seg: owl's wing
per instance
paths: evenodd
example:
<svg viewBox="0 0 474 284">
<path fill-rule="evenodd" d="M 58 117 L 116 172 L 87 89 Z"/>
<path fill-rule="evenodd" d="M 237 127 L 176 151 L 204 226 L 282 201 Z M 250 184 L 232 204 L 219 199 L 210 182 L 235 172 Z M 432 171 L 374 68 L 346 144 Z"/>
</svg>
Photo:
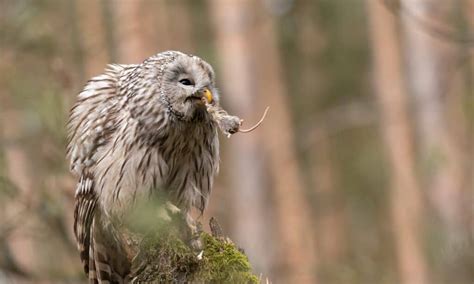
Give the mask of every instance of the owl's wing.
<svg viewBox="0 0 474 284">
<path fill-rule="evenodd" d="M 91 228 L 98 200 L 97 194 L 94 188 L 94 182 L 93 165 L 95 164 L 94 155 L 100 147 L 108 143 L 117 126 L 117 116 L 120 111 L 120 104 L 121 96 L 118 90 L 118 83 L 120 78 L 135 69 L 136 65 L 109 65 L 103 74 L 89 80 L 83 91 L 78 96 L 77 101 L 71 110 L 68 126 L 68 141 L 67 152 L 70 159 L 70 167 L 72 172 L 80 177 L 75 194 L 74 231 L 84 268 L 87 274 L 94 271 L 94 263 L 90 258 L 92 250 Z"/>
<path fill-rule="evenodd" d="M 97 150 L 99 148 L 107 143 L 117 127 L 117 117 L 121 107 L 120 102 L 123 96 L 119 91 L 119 81 L 121 77 L 134 70 L 137 65 L 120 65 L 114 64 L 108 66 L 104 73 L 89 80 L 83 90 L 77 97 L 77 101 L 71 110 L 67 128 L 68 134 L 68 140 L 67 153 L 70 160 L 70 167 L 72 172 L 80 177 L 84 171 L 94 165 L 93 157 Z"/>
</svg>

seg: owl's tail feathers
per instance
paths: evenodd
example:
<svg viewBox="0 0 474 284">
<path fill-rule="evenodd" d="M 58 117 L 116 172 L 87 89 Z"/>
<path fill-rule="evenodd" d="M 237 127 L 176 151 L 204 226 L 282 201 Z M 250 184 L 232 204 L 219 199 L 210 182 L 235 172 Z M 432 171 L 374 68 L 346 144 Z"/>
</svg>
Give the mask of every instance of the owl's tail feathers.
<svg viewBox="0 0 474 284">
<path fill-rule="evenodd" d="M 92 283 L 97 284 L 98 282 L 98 280 L 95 266 L 94 257 L 93 258 L 94 253 L 93 244 L 91 244 L 89 248 L 89 255 L 92 257 L 88 257 L 88 270 L 86 273 L 88 274 L 89 282 L 92 284 Z"/>
<path fill-rule="evenodd" d="M 89 283 L 112 283 L 112 270 L 110 265 L 107 259 L 108 259 L 105 248 L 98 243 L 94 240 L 90 248 L 89 263 Z"/>
<path fill-rule="evenodd" d="M 118 254 L 118 250 L 113 250 L 110 245 L 101 238 L 101 234 L 94 234 L 94 237 L 91 243 L 89 253 L 89 270 L 88 277 L 90 283 L 111 283 L 116 284 L 129 283 L 128 278 L 128 268 L 121 260 L 123 256 Z"/>
<path fill-rule="evenodd" d="M 75 199 L 76 198 L 74 216 L 74 232 L 76 239 L 78 248 L 80 253 L 80 256 L 86 275 L 89 271 L 89 259 L 91 240 L 91 230 L 97 205 L 97 196 L 94 190 L 94 180 L 91 174 L 87 172 L 84 172 L 81 177 L 76 188 Z"/>
<path fill-rule="evenodd" d="M 89 173 L 84 173 L 81 177 L 76 190 L 76 200 L 74 216 L 74 230 L 81 259 L 85 273 L 88 275 L 90 283 L 124 283 L 124 279 L 129 271 L 129 264 L 121 244 L 115 238 L 116 234 L 109 229 L 113 228 L 104 229 L 100 219 L 100 212 L 96 210 L 98 199 L 94 189 L 94 180 Z"/>
</svg>

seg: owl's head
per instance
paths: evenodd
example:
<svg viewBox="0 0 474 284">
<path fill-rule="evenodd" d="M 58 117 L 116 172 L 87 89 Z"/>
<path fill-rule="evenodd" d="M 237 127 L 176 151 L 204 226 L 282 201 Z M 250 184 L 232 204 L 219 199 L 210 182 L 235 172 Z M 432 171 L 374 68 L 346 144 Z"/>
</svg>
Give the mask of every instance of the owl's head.
<svg viewBox="0 0 474 284">
<path fill-rule="evenodd" d="M 146 60 L 142 66 L 145 69 L 147 74 L 153 74 L 155 85 L 153 97 L 160 100 L 158 104 L 164 104 L 168 111 L 179 120 L 188 121 L 198 120 L 205 118 L 207 114 L 205 102 L 216 104 L 219 100 L 218 93 L 215 87 L 214 72 L 211 66 L 199 57 L 175 51 L 166 51 L 158 54 Z M 154 107 L 152 104 L 147 107 Z"/>
</svg>

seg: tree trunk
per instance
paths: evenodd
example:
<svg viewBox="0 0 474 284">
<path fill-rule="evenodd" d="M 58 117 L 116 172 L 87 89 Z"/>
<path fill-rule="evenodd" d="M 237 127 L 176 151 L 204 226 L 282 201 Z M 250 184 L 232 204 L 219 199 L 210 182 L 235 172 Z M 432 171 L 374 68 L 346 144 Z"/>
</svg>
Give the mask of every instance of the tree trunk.
<svg viewBox="0 0 474 284">
<path fill-rule="evenodd" d="M 323 283 L 340 275 L 339 270 L 342 265 L 343 257 L 347 249 L 347 218 L 344 203 L 344 198 L 338 190 L 338 182 L 340 178 L 337 174 L 332 153 L 332 147 L 329 133 L 331 126 L 318 120 L 317 126 L 307 125 L 299 135 L 300 145 L 303 144 L 309 156 L 309 165 L 306 171 L 308 183 L 312 189 L 311 193 L 314 197 L 311 210 L 313 216 L 312 220 L 317 234 L 313 238 L 316 246 L 317 270 L 319 274 L 319 281 Z M 290 88 L 302 94 L 301 98 L 291 98 L 292 104 L 297 106 L 292 109 L 299 112 L 299 117 L 303 117 L 305 123 L 315 123 L 310 117 L 316 117 L 315 109 L 309 102 L 323 98 L 323 89 L 324 81 L 328 79 L 318 62 L 321 60 L 328 31 L 322 31 L 316 11 L 319 5 L 317 1 L 305 1 L 296 6 L 296 11 L 300 16 L 296 19 L 296 23 L 300 30 L 295 36 L 296 42 L 296 53 L 300 56 L 296 62 L 298 68 L 297 81 Z M 330 277 L 326 279 L 323 274 Z M 305 168 L 301 167 L 303 173 Z M 316 99 L 309 96 L 318 97 Z"/>
<path fill-rule="evenodd" d="M 13 260 L 18 263 L 20 269 L 30 273 L 39 273 L 38 261 L 40 257 L 35 252 L 35 247 L 39 242 L 30 236 L 39 220 L 35 217 L 27 220 L 23 217 L 38 199 L 35 195 L 34 181 L 31 175 L 28 155 L 19 142 L 22 138 L 24 134 L 20 111 L 11 109 L 8 111 L 3 110 L 0 121 L 0 128 L 3 132 L 0 136 L 5 138 L 7 142 L 2 149 L 5 155 L 6 177 L 13 186 L 17 197 L 7 204 L 4 217 L 2 216 L 3 224 L 10 223 L 14 226 L 9 234 L 1 237 L 7 237 L 8 246 L 13 253 Z M 10 98 L 4 97 L 3 101 L 8 107 Z M 22 226 L 12 223 L 15 220 L 22 222 Z"/>
<path fill-rule="evenodd" d="M 192 0 L 182 0 L 178 1 L 169 1 L 169 3 L 165 3 L 168 1 L 163 1 L 161 7 L 168 5 L 168 11 L 171 11 L 171 15 L 167 15 L 171 20 L 167 26 L 168 34 L 166 38 L 168 42 L 166 45 L 166 49 L 181 50 L 179 51 L 190 53 L 194 53 L 194 51 L 196 44 L 193 32 L 194 32 L 192 24 L 191 26 L 192 17 L 201 17 L 201 15 L 193 13 L 190 13 L 190 5 Z M 199 24 L 204 24 L 203 18 L 201 19 Z"/>
<path fill-rule="evenodd" d="M 453 7 L 454 1 L 403 0 L 401 5 L 402 17 L 401 17 L 404 36 L 407 66 L 407 79 L 410 91 L 414 104 L 414 112 L 417 125 L 417 130 L 422 169 L 422 181 L 427 190 L 432 204 L 442 220 L 449 243 L 462 235 L 463 227 L 463 212 L 461 204 L 463 199 L 462 189 L 463 181 L 462 154 L 460 145 L 457 145 L 459 138 L 453 130 L 457 125 L 450 126 L 447 118 L 446 97 L 446 92 L 452 82 L 454 70 L 453 68 L 459 49 L 454 49 L 446 39 L 441 38 L 430 30 L 435 26 L 447 26 L 442 22 Z M 420 24 L 425 21 L 430 24 Z"/>
<path fill-rule="evenodd" d="M 314 150 L 312 166 L 312 184 L 317 186 L 314 188 L 316 195 L 318 207 L 316 210 L 317 228 L 318 234 L 316 239 L 318 262 L 320 268 L 325 268 L 333 271 L 339 269 L 343 254 L 347 249 L 346 226 L 347 228 L 346 212 L 344 204 L 344 199 L 337 190 L 337 183 L 338 179 L 334 170 L 333 159 L 331 155 L 331 150 L 330 140 L 326 129 L 315 130 L 314 137 L 316 142 L 313 146 Z"/>
<path fill-rule="evenodd" d="M 145 59 L 157 52 L 157 47 L 161 45 L 158 39 L 162 27 L 166 26 L 167 16 L 166 18 L 167 7 L 164 3 L 153 1 L 135 0 L 131 1 L 125 0 L 113 0 L 115 11 L 115 19 L 114 24 L 116 28 L 115 32 L 118 52 L 118 63 L 131 64 L 136 64 L 140 63 Z M 158 10 L 157 4 L 163 4 Z"/>
<path fill-rule="evenodd" d="M 255 44 L 255 53 L 258 54 L 256 68 L 259 75 L 256 93 L 261 97 L 261 102 L 270 105 L 272 109 L 265 126 L 260 130 L 264 136 L 263 149 L 268 158 L 269 171 L 272 179 L 272 193 L 275 206 L 274 210 L 278 221 L 276 225 L 278 247 L 276 265 L 284 274 L 281 279 L 283 283 L 316 283 L 316 270 L 317 266 L 315 242 L 316 235 L 311 218 L 311 212 L 308 202 L 308 194 L 305 190 L 302 183 L 303 178 L 295 150 L 294 129 L 288 100 L 285 75 L 278 48 L 278 40 L 276 32 L 274 18 L 268 15 L 268 11 L 263 11 L 263 6 L 257 6 L 260 17 L 255 19 L 259 26 L 252 39 Z"/>
<path fill-rule="evenodd" d="M 264 175 L 264 157 L 262 151 L 263 142 L 256 131 L 249 135 L 234 135 L 230 141 L 227 154 L 231 159 L 226 163 L 234 165 L 230 175 L 231 184 L 229 192 L 232 197 L 232 208 L 233 213 L 232 222 L 233 230 L 232 235 L 236 242 L 244 248 L 248 256 L 256 271 L 268 274 L 271 255 L 268 246 L 270 237 L 268 223 L 265 217 L 265 209 L 268 205 L 265 195 L 265 185 L 262 179 Z M 213 19 L 216 33 L 216 46 L 220 65 L 219 80 L 222 84 L 222 100 L 229 105 L 235 114 L 250 121 L 258 115 L 262 109 L 256 104 L 255 58 L 252 49 L 249 24 L 247 20 L 253 16 L 252 1 L 247 0 L 229 1 L 214 0 L 209 2 L 211 15 Z"/>
<path fill-rule="evenodd" d="M 382 133 L 387 151 L 387 156 L 391 166 L 391 214 L 396 251 L 401 283 L 428 283 L 427 274 L 427 269 L 422 251 L 420 239 L 422 231 L 423 205 L 422 207 L 421 191 L 415 174 L 414 147 L 410 129 L 408 105 L 401 70 L 400 52 L 396 26 L 396 20 L 380 0 L 367 0 L 372 51 L 373 55 L 375 92 L 380 109 Z"/>
<path fill-rule="evenodd" d="M 100 74 L 104 69 L 107 63 L 109 63 L 109 58 L 107 49 L 105 25 L 104 25 L 101 1 L 93 0 L 83 0 L 79 1 L 75 0 L 77 15 L 76 19 L 78 20 L 80 33 L 82 55 L 85 72 L 85 76 L 88 78 Z"/>
<path fill-rule="evenodd" d="M 467 206 L 468 212 L 467 216 L 469 225 L 470 235 L 474 237 L 474 208 L 472 208 L 472 204 L 474 204 L 474 163 L 471 161 L 474 161 L 474 121 L 473 110 L 471 107 L 470 112 L 470 119 L 468 118 L 467 126 L 468 128 L 468 135 L 467 139 L 469 147 L 470 154 L 467 158 L 470 162 L 468 165 L 468 172 L 467 176 L 471 178 L 467 182 L 468 187 L 467 194 Z M 470 106 L 474 106 L 474 56 L 471 55 L 470 60 L 470 78 L 468 78 L 468 103 Z M 469 33 L 472 37 L 474 34 L 474 0 L 467 0 L 467 16 L 469 27 Z"/>
</svg>

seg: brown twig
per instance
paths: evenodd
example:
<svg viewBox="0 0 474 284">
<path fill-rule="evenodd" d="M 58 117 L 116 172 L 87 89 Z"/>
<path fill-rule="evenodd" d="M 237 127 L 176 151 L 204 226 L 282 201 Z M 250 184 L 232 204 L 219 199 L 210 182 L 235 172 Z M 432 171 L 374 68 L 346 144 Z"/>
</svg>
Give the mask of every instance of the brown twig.
<svg viewBox="0 0 474 284">
<path fill-rule="evenodd" d="M 239 129 L 238 132 L 244 133 L 248 133 L 254 130 L 259 127 L 264 120 L 268 111 L 270 107 L 268 106 L 267 106 L 262 117 L 261 118 L 255 125 L 248 129 Z"/>
</svg>

